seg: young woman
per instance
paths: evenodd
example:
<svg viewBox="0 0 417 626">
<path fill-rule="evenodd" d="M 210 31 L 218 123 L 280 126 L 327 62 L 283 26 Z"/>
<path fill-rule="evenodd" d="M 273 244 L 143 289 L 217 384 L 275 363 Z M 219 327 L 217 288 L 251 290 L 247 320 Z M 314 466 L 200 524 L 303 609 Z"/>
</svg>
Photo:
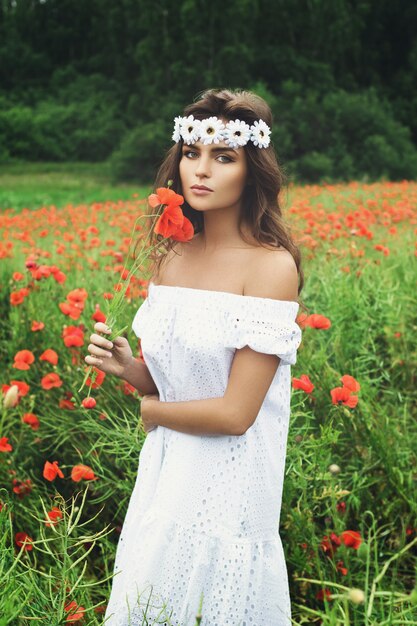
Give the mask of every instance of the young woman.
<svg viewBox="0 0 417 626">
<path fill-rule="evenodd" d="M 109 626 L 137 626 L 154 623 L 194 626 L 202 599 L 202 626 L 289 626 L 292 619 L 285 557 L 278 531 L 290 410 L 290 369 L 301 341 L 301 330 L 295 321 L 300 305 L 297 300 L 303 284 L 300 254 L 282 217 L 278 200 L 283 178 L 269 137 L 273 117 L 265 101 L 249 91 L 208 90 L 175 121 L 174 144 L 158 172 L 155 189 L 173 180 L 172 189 L 184 196 L 184 213 L 194 225 L 194 237 L 188 242 L 163 241 L 167 254 L 155 256 L 148 294 L 133 320 L 132 328 L 141 341 L 144 364 L 134 359 L 127 341 L 123 336 L 110 345 L 105 337 L 105 325 L 97 322 L 85 362 L 127 380 L 141 392 L 141 417 L 147 434 L 140 456 L 138 473 L 117 548 L 113 584 L 104 623 Z"/>
</svg>

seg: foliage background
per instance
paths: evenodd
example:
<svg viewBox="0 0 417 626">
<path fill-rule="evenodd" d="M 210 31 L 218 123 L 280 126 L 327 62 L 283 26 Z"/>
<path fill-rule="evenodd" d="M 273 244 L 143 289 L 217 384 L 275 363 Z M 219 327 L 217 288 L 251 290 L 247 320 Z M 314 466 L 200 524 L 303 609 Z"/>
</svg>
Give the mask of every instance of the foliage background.
<svg viewBox="0 0 417 626">
<path fill-rule="evenodd" d="M 287 0 L 159 0 L 126 0 L 117 3 L 109 0 L 0 0 L 0 161 L 108 161 L 114 180 L 130 179 L 148 184 L 171 141 L 173 117 L 202 90 L 211 87 L 249 88 L 266 97 L 274 113 L 273 142 L 291 179 L 310 182 L 335 180 L 410 179 L 417 176 L 417 5 L 410 0 Z"/>
</svg>

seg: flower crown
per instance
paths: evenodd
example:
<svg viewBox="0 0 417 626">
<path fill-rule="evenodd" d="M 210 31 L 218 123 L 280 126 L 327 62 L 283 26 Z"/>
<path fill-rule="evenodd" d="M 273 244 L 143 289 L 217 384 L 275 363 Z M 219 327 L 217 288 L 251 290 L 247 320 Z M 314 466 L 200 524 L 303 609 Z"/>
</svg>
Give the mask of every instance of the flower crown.
<svg viewBox="0 0 417 626">
<path fill-rule="evenodd" d="M 177 144 L 182 138 L 185 144 L 190 145 L 200 140 L 205 145 L 213 143 L 217 144 L 223 141 L 230 147 L 235 148 L 246 145 L 248 141 L 252 141 L 254 145 L 260 148 L 267 148 L 270 143 L 270 135 L 271 131 L 268 125 L 261 118 L 250 126 L 244 121 L 237 119 L 230 121 L 225 125 L 221 120 L 214 116 L 201 120 L 194 119 L 193 115 L 189 115 L 188 117 L 178 116 L 174 118 L 175 126 L 172 138 Z"/>
</svg>

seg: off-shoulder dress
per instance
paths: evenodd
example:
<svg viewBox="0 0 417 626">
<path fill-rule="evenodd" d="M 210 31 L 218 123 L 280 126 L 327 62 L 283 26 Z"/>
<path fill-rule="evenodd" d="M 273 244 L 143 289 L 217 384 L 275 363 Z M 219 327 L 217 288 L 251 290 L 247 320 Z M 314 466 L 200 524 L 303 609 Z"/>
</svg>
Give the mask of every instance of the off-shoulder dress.
<svg viewBox="0 0 417 626">
<path fill-rule="evenodd" d="M 177 626 L 195 626 L 201 597 L 203 601 L 201 626 L 290 626 L 291 610 L 287 570 L 279 530 L 290 409 L 291 365 L 296 363 L 297 350 L 301 342 L 301 328 L 295 321 L 299 306 L 297 302 L 242 295 L 225 292 L 154 284 L 150 282 L 147 296 L 134 317 L 132 328 L 141 341 L 143 358 L 155 382 L 162 402 L 179 402 L 224 396 L 235 351 L 247 345 L 255 351 L 280 356 L 280 363 L 255 422 L 242 436 L 211 435 L 197 436 L 158 426 L 147 434 L 139 456 L 138 472 L 117 547 L 112 588 L 103 623 L 107 626 L 139 626 L 156 623 Z"/>
</svg>

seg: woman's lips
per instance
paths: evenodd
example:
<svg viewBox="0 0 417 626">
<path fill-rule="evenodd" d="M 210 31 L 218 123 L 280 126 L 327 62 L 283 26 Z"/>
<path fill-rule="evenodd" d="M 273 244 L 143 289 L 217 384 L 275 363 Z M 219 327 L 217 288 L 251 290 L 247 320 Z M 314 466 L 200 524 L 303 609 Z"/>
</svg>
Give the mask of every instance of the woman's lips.
<svg viewBox="0 0 417 626">
<path fill-rule="evenodd" d="M 191 187 L 191 191 L 197 195 L 206 195 L 212 193 L 212 191 L 208 189 L 202 189 L 194 187 Z"/>
</svg>

